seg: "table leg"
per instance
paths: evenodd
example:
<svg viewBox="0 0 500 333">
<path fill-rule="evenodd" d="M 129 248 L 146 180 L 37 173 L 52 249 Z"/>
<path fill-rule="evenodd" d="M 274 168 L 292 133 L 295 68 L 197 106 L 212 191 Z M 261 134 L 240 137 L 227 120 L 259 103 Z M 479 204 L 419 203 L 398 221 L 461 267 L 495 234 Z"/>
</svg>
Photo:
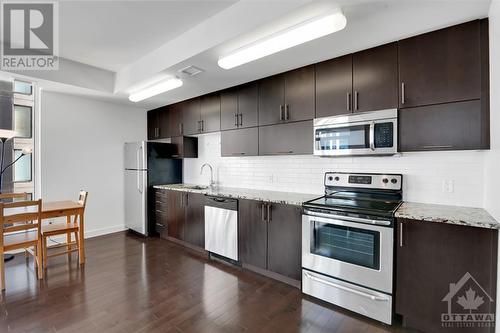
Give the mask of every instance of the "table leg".
<svg viewBox="0 0 500 333">
<path fill-rule="evenodd" d="M 84 264 L 85 260 L 85 256 L 84 239 L 84 213 L 82 212 L 80 212 L 79 217 L 80 221 L 79 222 L 79 236 L 80 240 L 79 245 L 79 262 L 80 264 Z"/>
</svg>

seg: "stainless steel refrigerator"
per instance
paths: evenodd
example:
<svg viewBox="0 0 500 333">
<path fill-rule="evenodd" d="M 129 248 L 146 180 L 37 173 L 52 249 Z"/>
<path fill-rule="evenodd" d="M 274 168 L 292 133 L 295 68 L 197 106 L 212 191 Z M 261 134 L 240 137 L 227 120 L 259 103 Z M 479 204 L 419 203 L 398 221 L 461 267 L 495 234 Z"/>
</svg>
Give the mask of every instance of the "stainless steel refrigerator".
<svg viewBox="0 0 500 333">
<path fill-rule="evenodd" d="M 154 210 L 154 185 L 182 183 L 182 159 L 171 158 L 178 153 L 175 144 L 142 141 L 142 142 L 125 143 L 125 224 L 127 228 L 140 234 L 147 236 L 154 233 L 154 214 L 147 214 Z"/>
</svg>

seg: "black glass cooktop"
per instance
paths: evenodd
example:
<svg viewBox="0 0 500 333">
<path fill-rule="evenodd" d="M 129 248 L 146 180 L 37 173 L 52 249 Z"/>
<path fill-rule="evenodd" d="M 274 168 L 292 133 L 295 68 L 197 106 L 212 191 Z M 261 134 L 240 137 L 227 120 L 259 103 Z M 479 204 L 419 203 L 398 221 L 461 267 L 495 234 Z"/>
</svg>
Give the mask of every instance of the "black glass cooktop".
<svg viewBox="0 0 500 333">
<path fill-rule="evenodd" d="M 306 206 L 313 206 L 321 208 L 330 208 L 340 210 L 365 211 L 374 211 L 389 214 L 394 213 L 399 206 L 401 201 L 399 197 L 388 195 L 371 194 L 351 192 L 342 192 L 344 193 L 333 194 L 309 201 L 303 204 Z"/>
</svg>

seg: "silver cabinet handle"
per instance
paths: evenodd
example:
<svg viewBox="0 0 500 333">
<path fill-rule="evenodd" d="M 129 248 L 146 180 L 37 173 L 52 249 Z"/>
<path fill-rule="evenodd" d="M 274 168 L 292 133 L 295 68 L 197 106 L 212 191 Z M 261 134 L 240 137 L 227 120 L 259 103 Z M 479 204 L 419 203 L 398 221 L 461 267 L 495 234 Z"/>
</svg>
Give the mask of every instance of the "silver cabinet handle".
<svg viewBox="0 0 500 333">
<path fill-rule="evenodd" d="M 183 125 L 181 122 L 179 125 L 179 134 L 182 135 L 183 133 Z"/>
<path fill-rule="evenodd" d="M 400 236 L 399 234 L 400 238 L 400 247 L 403 247 L 404 246 L 403 239 L 403 233 L 404 223 L 402 222 L 400 222 Z"/>
<path fill-rule="evenodd" d="M 375 123 L 373 122 L 370 123 L 369 132 L 369 139 L 370 149 L 373 151 L 375 151 L 375 136 L 374 138 L 375 132 L 374 133 L 375 127 Z"/>
<path fill-rule="evenodd" d="M 346 97 L 346 107 L 349 112 L 351 109 L 351 100 L 350 102 L 351 98 L 351 93 L 349 92 L 347 92 Z"/>
<path fill-rule="evenodd" d="M 184 194 L 181 194 L 180 201 L 181 199 L 181 207 L 185 206 L 184 205 L 183 201 L 184 203 Z"/>
<path fill-rule="evenodd" d="M 238 156 L 247 154 L 244 152 L 236 152 L 238 153 L 233 153 L 230 155 L 237 155 Z"/>
<path fill-rule="evenodd" d="M 201 130 L 203 133 L 204 129 L 204 120 L 201 120 Z"/>
<path fill-rule="evenodd" d="M 357 110 L 359 109 L 359 105 L 357 104 L 359 104 L 358 97 L 359 96 L 358 91 L 355 91 L 354 94 L 354 109 Z"/>
<path fill-rule="evenodd" d="M 266 222 L 265 211 L 265 203 L 262 203 L 261 206 L 261 220 L 264 222 Z"/>
<path fill-rule="evenodd" d="M 280 105 L 280 119 L 281 121 L 284 120 L 284 114 L 283 116 L 284 109 L 283 105 Z"/>
<path fill-rule="evenodd" d="M 239 122 L 238 121 L 238 114 L 235 113 L 234 115 L 235 119 L 235 125 L 234 123 L 235 127 L 238 127 Z"/>
<path fill-rule="evenodd" d="M 267 206 L 267 222 L 270 222 L 272 220 L 271 211 L 271 205 L 269 204 L 265 205 Z"/>
<path fill-rule="evenodd" d="M 285 104 L 285 120 L 289 120 L 290 119 L 289 104 Z"/>
<path fill-rule="evenodd" d="M 373 295 L 357 290 L 341 285 L 325 280 L 313 276 L 306 272 L 304 272 L 305 276 L 310 279 L 326 285 L 352 293 L 361 296 L 377 301 L 388 301 L 389 299 L 385 297 L 382 297 Z"/>
<path fill-rule="evenodd" d="M 240 121 L 239 122 L 239 126 L 243 126 L 243 114 L 240 113 L 239 116 Z"/>
<path fill-rule="evenodd" d="M 377 225 L 390 226 L 392 221 L 388 220 L 380 220 L 360 218 L 358 217 L 338 215 L 315 212 L 305 209 L 304 212 L 307 215 L 327 218 L 329 219 L 356 222 Z M 326 222 L 324 223 L 335 224 L 337 223 L 330 222 L 332 223 Z"/>
<path fill-rule="evenodd" d="M 401 84 L 401 104 L 405 104 L 405 84 L 403 81 Z"/>
<path fill-rule="evenodd" d="M 441 149 L 451 148 L 455 147 L 452 145 L 423 145 L 425 146 L 420 146 L 421 148 L 426 149 L 438 149 L 442 148 Z"/>
<path fill-rule="evenodd" d="M 185 193 L 185 206 L 188 206 L 188 193 Z"/>
</svg>

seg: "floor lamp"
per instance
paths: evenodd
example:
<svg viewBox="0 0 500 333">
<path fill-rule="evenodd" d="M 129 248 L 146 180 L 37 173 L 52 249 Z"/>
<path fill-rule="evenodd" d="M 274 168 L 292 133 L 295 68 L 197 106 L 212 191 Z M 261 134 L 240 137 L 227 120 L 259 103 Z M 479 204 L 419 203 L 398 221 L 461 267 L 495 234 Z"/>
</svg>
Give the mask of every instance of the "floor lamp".
<svg viewBox="0 0 500 333">
<path fill-rule="evenodd" d="M 7 169 L 11 167 L 22 157 L 28 154 L 31 154 L 31 149 L 23 149 L 22 154 L 11 163 L 4 167 L 5 155 L 5 143 L 9 140 L 13 139 L 17 133 L 15 131 L 9 130 L 0 129 L 0 141 L 1 145 L 0 164 L 0 194 L 3 190 L 3 175 Z M 8 261 L 13 259 L 15 255 L 9 254 L 4 254 L 4 261 Z"/>
</svg>

